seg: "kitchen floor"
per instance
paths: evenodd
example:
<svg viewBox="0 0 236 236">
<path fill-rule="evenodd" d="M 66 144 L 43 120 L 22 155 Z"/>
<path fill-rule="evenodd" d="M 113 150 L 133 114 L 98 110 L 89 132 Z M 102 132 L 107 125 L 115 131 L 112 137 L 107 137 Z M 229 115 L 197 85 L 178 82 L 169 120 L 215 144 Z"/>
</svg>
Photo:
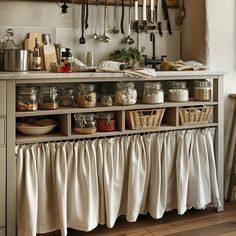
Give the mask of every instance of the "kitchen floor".
<svg viewBox="0 0 236 236">
<path fill-rule="evenodd" d="M 90 232 L 85 232 L 70 230 L 68 236 L 129 236 L 189 236 L 189 235 L 194 236 L 236 236 L 236 201 L 232 202 L 225 202 L 225 211 L 218 213 L 213 208 L 202 210 L 191 210 L 187 211 L 184 215 L 178 215 L 176 211 L 167 212 L 162 219 L 156 220 L 150 217 L 149 215 L 144 216 L 140 216 L 136 223 L 129 223 L 122 217 L 118 219 L 114 227 L 110 229 L 105 226 L 99 226 L 94 230 Z M 46 234 L 42 236 L 59 236 L 61 233 L 55 232 L 53 233 Z"/>
</svg>

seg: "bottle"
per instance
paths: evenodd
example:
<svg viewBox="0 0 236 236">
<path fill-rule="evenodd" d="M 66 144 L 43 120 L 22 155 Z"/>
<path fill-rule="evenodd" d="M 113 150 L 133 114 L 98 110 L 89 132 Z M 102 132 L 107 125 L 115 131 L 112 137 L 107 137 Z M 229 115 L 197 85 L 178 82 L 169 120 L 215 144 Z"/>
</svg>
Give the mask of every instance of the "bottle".
<svg viewBox="0 0 236 236">
<path fill-rule="evenodd" d="M 70 48 L 66 48 L 64 53 L 65 54 L 61 56 L 63 57 L 64 55 L 64 65 L 62 67 L 62 72 L 67 73 L 72 72 L 72 55 L 70 51 Z"/>
<path fill-rule="evenodd" d="M 35 38 L 35 45 L 33 53 L 33 70 L 37 71 L 41 70 L 41 56 L 40 49 L 38 41 L 38 38 Z"/>
</svg>

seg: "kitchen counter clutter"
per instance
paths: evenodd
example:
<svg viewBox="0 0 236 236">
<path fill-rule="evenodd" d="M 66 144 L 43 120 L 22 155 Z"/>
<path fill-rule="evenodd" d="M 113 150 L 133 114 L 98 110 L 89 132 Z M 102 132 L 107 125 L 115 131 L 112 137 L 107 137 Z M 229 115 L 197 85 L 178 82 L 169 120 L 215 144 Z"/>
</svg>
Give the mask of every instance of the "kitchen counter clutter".
<svg viewBox="0 0 236 236">
<path fill-rule="evenodd" d="M 209 71 L 184 71 L 182 72 L 156 72 L 156 76 L 149 77 L 133 76 L 127 76 L 123 73 L 71 73 L 67 74 L 40 72 L 12 73 L 0 72 L 0 80 L 6 81 L 7 95 L 13 98 L 6 101 L 7 113 L 6 128 L 7 132 L 7 161 L 8 171 L 7 175 L 8 183 L 7 191 L 8 201 L 7 206 L 8 228 L 15 228 L 15 217 L 19 212 L 20 205 L 14 205 L 17 188 L 18 203 L 27 195 L 28 184 L 24 178 L 18 178 L 22 175 L 19 168 L 29 164 L 37 156 L 32 153 L 60 153 L 57 149 L 64 150 L 75 150 L 65 155 L 65 166 L 69 165 L 69 158 L 74 158 L 74 151 L 79 147 L 79 161 L 85 154 L 90 158 L 94 157 L 91 163 L 93 167 L 88 167 L 95 174 L 98 167 L 94 161 L 100 152 L 104 154 L 104 162 L 98 165 L 108 165 L 106 157 L 114 154 L 114 162 L 118 157 L 120 162 L 128 163 L 125 158 L 131 155 L 130 150 L 135 150 L 136 140 L 144 149 L 139 153 L 146 153 L 145 161 L 156 159 L 150 155 L 148 147 L 151 141 L 153 149 L 157 143 L 159 148 L 166 143 L 170 134 L 174 144 L 169 147 L 175 154 L 179 150 L 178 157 L 173 156 L 173 160 L 167 165 L 174 166 L 175 161 L 180 166 L 172 173 L 176 173 L 179 179 L 182 174 L 178 172 L 181 167 L 182 155 L 180 146 L 180 138 L 187 147 L 188 153 L 192 153 L 190 140 L 195 143 L 194 139 L 195 131 L 200 141 L 203 134 L 209 148 L 202 150 L 206 153 L 202 156 L 207 156 L 211 152 L 210 166 L 215 174 L 211 179 L 216 191 L 212 193 L 201 189 L 201 194 L 205 194 L 205 201 L 198 205 L 190 201 L 192 206 L 202 207 L 206 203 L 212 203 L 219 211 L 223 211 L 223 105 L 222 94 L 223 74 Z M 35 120 L 45 120 L 53 122 L 53 127 L 51 131 L 38 135 L 24 134 L 16 130 L 20 122 L 35 126 Z M 188 92 L 188 98 L 183 101 L 169 101 L 168 96 L 169 85 L 173 82 L 184 82 Z M 138 214 L 146 212 L 144 208 L 140 209 L 132 208 L 136 213 L 126 212 L 125 202 L 121 201 L 121 206 L 115 205 L 117 213 L 113 217 L 111 212 L 106 212 L 107 218 L 101 221 L 112 227 L 119 211 L 127 214 L 129 221 L 134 221 Z M 176 209 L 177 205 L 163 206 L 161 213 L 156 212 L 154 193 L 144 191 L 144 195 L 152 200 L 149 209 L 155 209 L 150 213 L 156 218 L 160 218 L 167 209 Z M 86 221 L 84 227 L 73 223 L 73 219 L 67 219 L 71 224 L 67 226 L 84 230 L 90 230 L 97 226 L 97 219 L 93 222 Z M 145 181 L 149 181 L 149 176 L 155 183 L 156 165 L 147 164 Z M 62 158 L 53 154 L 50 164 L 46 156 L 41 160 L 47 165 L 58 165 L 56 162 Z M 18 109 L 19 90 L 28 88 L 27 93 L 20 97 L 23 109 Z M 114 210 L 112 200 L 106 195 L 110 199 L 105 199 L 107 211 Z M 117 102 L 116 91 L 126 98 L 125 103 Z M 128 175 L 135 180 L 138 176 L 134 177 L 133 167 L 130 163 Z M 31 202 L 25 202 L 21 209 L 27 216 L 27 210 Z M 44 109 L 39 105 L 41 101 L 55 105 Z M 186 202 L 181 202 L 178 208 L 179 212 L 184 213 Z M 135 189 L 129 188 L 129 199 L 135 198 Z M 125 157 L 119 156 L 120 144 L 124 149 Z M 93 185 L 94 196 L 101 198 L 96 191 L 97 187 Z M 119 182 L 119 195 L 125 190 Z M 79 203 L 71 201 L 73 205 L 66 205 L 71 209 Z M 17 158 L 11 158 L 16 155 L 13 146 L 17 146 Z M 143 158 L 142 154 L 137 156 L 132 154 L 134 158 Z M 29 104 L 34 104 L 33 109 L 27 109 Z M 103 185 L 107 192 L 109 182 Z M 90 214 L 91 209 L 88 204 L 86 211 Z M 39 96 L 43 86 L 43 98 Z M 90 175 L 94 182 L 98 177 Z M 194 178 L 190 178 L 194 186 L 196 184 Z M 62 178 L 69 181 L 69 175 Z M 121 140 L 128 138 L 122 145 Z M 34 215 L 34 224 L 38 223 Z M 52 166 L 44 170 L 54 169 Z M 58 174 L 62 174 L 60 166 Z M 44 200 L 36 198 L 44 204 Z M 114 172 L 107 172 L 108 176 Z M 29 152 L 35 157 L 30 157 Z M 178 183 L 183 183 L 180 178 Z M 34 168 L 40 168 L 37 164 Z M 71 185 L 71 181 L 65 184 Z M 89 196 L 83 196 L 85 200 Z M 21 185 L 27 187 L 22 189 Z M 161 136 L 162 141 L 157 137 Z M 26 100 L 24 95 L 28 95 Z M 176 146 L 176 150 L 171 149 Z M 147 96 L 144 100 L 143 95 Z M 150 165 L 152 170 L 148 169 Z M 28 223 L 29 227 L 33 226 Z M 107 169 L 103 166 L 103 170 Z M 150 177 L 148 173 L 152 173 Z"/>
</svg>

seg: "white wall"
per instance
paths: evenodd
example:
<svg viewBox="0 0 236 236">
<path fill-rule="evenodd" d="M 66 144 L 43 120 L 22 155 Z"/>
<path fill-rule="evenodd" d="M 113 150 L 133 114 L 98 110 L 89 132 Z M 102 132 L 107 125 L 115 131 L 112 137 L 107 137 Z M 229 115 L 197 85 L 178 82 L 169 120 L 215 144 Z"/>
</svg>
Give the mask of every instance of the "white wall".
<svg viewBox="0 0 236 236">
<path fill-rule="evenodd" d="M 103 35 L 103 18 L 104 6 L 99 6 L 99 16 L 96 16 L 95 6 L 90 6 L 89 28 L 85 31 L 86 41 L 86 45 L 79 44 L 79 39 L 81 36 L 80 22 L 81 12 L 81 4 L 75 4 L 74 8 L 69 8 L 70 15 L 66 18 L 62 18 L 60 15 L 60 9 L 55 2 L 27 1 L 0 1 L 0 34 L 4 32 L 7 28 L 12 27 L 15 33 L 15 40 L 17 44 L 21 44 L 26 37 L 26 34 L 31 31 L 35 31 L 45 33 L 51 33 L 52 38 L 54 43 L 60 43 L 71 48 L 74 56 L 79 58 L 85 61 L 85 56 L 88 50 L 92 50 L 96 53 L 95 58 L 97 63 L 109 55 L 110 52 L 118 48 L 123 48 L 128 47 L 126 43 L 123 43 L 124 39 L 127 35 L 128 7 L 125 7 L 125 35 L 120 34 L 114 35 L 108 34 L 111 38 L 113 42 L 105 44 L 101 42 L 95 41 L 92 37 L 95 31 L 96 21 L 98 24 L 98 33 Z M 180 56 L 180 36 L 179 29 L 174 25 L 175 10 L 171 9 L 170 13 L 172 25 L 174 32 L 172 36 L 168 35 L 165 31 L 165 35 L 162 39 L 156 33 L 156 56 L 160 57 L 162 54 L 167 54 L 169 59 L 174 60 L 178 60 Z M 139 34 L 139 48 L 145 47 L 144 54 L 151 56 L 152 54 L 152 46 L 149 34 L 141 33 L 143 34 Z M 113 22 L 114 8 L 110 6 L 108 7 L 107 24 L 106 28 L 109 29 L 113 27 Z M 117 22 L 119 25 L 121 14 L 121 7 L 118 7 Z M 138 38 L 132 29 L 131 35 L 134 39 Z M 165 30 L 167 24 L 163 24 L 163 29 Z M 141 7 L 139 12 L 141 16 Z M 135 44 L 131 46 L 138 46 Z"/>
</svg>

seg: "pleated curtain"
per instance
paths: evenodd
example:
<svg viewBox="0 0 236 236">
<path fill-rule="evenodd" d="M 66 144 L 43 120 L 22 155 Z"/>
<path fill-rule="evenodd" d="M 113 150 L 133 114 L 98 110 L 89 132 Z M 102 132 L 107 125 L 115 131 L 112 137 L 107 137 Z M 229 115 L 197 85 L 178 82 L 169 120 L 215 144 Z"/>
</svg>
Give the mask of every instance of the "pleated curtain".
<svg viewBox="0 0 236 236">
<path fill-rule="evenodd" d="M 18 236 L 32 236 L 38 233 L 44 233 L 60 229 L 62 235 L 67 235 L 67 227 L 85 231 L 93 230 L 98 224 L 105 224 L 109 227 L 113 227 L 118 217 L 123 214 L 129 222 L 135 222 L 140 214 L 150 213 L 153 218 L 161 218 L 166 211 L 177 209 L 179 214 L 183 214 L 187 209 L 192 208 L 202 209 L 209 205 L 217 207 L 220 203 L 217 182 L 214 149 L 214 128 L 173 131 L 140 135 L 124 136 L 91 140 L 29 144 L 16 146 L 17 160 L 17 230 Z"/>
</svg>

